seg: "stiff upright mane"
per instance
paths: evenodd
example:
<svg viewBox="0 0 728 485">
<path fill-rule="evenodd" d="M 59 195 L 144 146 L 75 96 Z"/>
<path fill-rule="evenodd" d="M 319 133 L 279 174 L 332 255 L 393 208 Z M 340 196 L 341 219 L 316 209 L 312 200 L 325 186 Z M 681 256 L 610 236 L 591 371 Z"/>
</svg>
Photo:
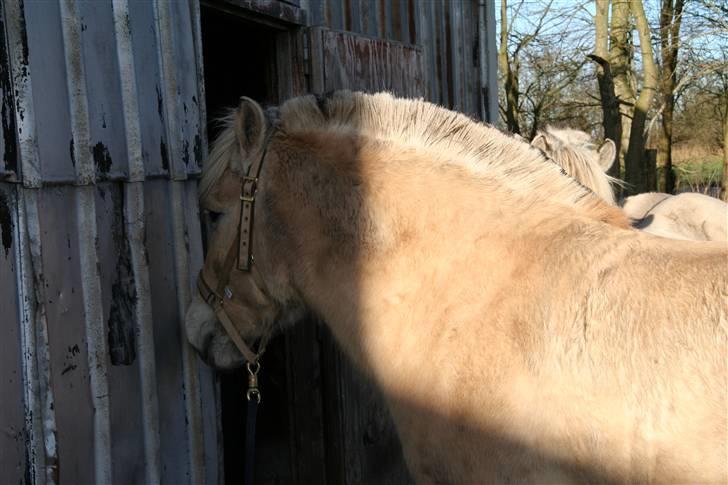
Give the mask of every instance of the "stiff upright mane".
<svg viewBox="0 0 728 485">
<path fill-rule="evenodd" d="M 303 96 L 286 101 L 278 110 L 268 109 L 268 116 L 275 118 L 278 130 L 282 133 L 290 134 L 352 132 L 384 142 L 404 147 L 410 146 L 439 152 L 442 156 L 436 158 L 447 162 L 467 167 L 477 176 L 487 177 L 509 192 L 534 201 L 550 201 L 579 208 L 603 220 L 621 220 L 609 211 L 605 213 L 602 201 L 587 187 L 566 176 L 564 170 L 535 148 L 490 126 L 420 99 L 398 99 L 387 93 L 369 94 L 339 90 L 327 97 Z M 234 115 L 221 119 L 224 128 L 216 141 L 204 167 L 200 190 L 203 203 L 206 195 L 228 166 L 240 174 L 243 170 L 237 151 L 234 127 Z"/>
</svg>

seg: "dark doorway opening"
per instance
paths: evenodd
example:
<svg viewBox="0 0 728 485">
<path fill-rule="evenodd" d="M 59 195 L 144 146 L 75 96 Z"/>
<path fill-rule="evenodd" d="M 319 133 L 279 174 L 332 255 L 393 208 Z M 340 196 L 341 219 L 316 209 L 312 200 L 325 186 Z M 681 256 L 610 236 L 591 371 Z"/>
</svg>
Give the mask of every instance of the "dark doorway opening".
<svg viewBox="0 0 728 485">
<path fill-rule="evenodd" d="M 208 138 L 211 143 L 219 133 L 220 128 L 216 120 L 237 106 L 240 96 L 247 96 L 263 105 L 279 103 L 276 70 L 276 37 L 281 31 L 266 25 L 262 25 L 229 11 L 203 4 L 201 11 L 201 28 L 203 52 Z M 262 370 L 259 376 L 262 399 L 257 418 L 255 484 L 293 483 L 290 446 L 289 393 L 287 387 L 285 345 L 283 335 L 271 341 L 262 360 Z M 223 446 L 225 484 L 242 484 L 244 471 L 247 372 L 243 369 L 218 375 Z"/>
<path fill-rule="evenodd" d="M 275 50 L 277 30 L 245 19 L 225 11 L 202 5 L 201 22 L 205 82 L 206 90 L 205 94 L 208 120 L 208 137 L 211 142 L 217 134 L 214 121 L 224 115 L 228 109 L 236 107 L 241 96 L 247 96 L 262 104 L 278 104 Z"/>
</svg>

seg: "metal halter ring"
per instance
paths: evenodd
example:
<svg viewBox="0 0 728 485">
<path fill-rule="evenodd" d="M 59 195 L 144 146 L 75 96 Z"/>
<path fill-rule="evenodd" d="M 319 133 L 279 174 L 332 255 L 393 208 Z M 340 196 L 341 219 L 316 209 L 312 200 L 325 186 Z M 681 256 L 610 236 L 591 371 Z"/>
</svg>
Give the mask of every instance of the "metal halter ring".
<svg viewBox="0 0 728 485">
<path fill-rule="evenodd" d="M 261 394 L 259 390 L 258 385 L 257 375 L 261 367 L 259 362 L 255 361 L 256 362 L 247 362 L 246 365 L 248 372 L 248 389 L 246 395 L 247 400 L 250 401 L 254 398 L 260 404 L 261 398 Z"/>
</svg>

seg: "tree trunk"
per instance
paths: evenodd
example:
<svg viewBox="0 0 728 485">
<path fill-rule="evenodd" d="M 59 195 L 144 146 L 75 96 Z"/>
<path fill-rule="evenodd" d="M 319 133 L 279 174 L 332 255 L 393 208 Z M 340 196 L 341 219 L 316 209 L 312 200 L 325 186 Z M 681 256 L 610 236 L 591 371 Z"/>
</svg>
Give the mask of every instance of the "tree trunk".
<svg viewBox="0 0 728 485">
<path fill-rule="evenodd" d="M 724 109 L 723 130 L 723 171 L 721 181 L 721 191 L 720 196 L 721 200 L 728 202 L 728 92 L 727 90 L 724 97 L 725 103 Z"/>
<path fill-rule="evenodd" d="M 664 105 L 662 115 L 662 134 L 659 146 L 659 158 L 664 167 L 664 191 L 671 194 L 675 189 L 675 181 L 672 163 L 672 141 L 673 129 L 674 95 L 676 81 L 675 76 L 678 58 L 679 40 L 679 34 L 681 23 L 684 0 L 676 0 L 673 7 L 673 0 L 663 0 L 660 18 L 660 39 L 662 63 L 662 72 L 661 85 Z"/>
<path fill-rule="evenodd" d="M 506 99 L 505 113 L 507 130 L 513 133 L 520 134 L 520 128 L 518 118 L 518 100 L 519 96 L 518 73 L 517 65 L 513 70 L 508 54 L 508 41 L 507 0 L 501 0 L 501 30 L 499 52 L 498 56 L 500 69 L 504 78 L 504 88 Z"/>
<path fill-rule="evenodd" d="M 621 132 L 620 155 L 623 159 L 628 151 L 631 129 L 633 107 L 635 102 L 636 94 L 632 69 L 633 45 L 631 40 L 632 32 L 632 24 L 630 14 L 630 0 L 612 0 L 612 14 L 609 41 L 609 59 L 612 75 L 614 80 L 615 94 L 619 101 L 619 107 L 621 115 Z"/>
<path fill-rule="evenodd" d="M 608 174 L 617 178 L 621 177 L 620 170 L 621 126 L 621 120 L 618 100 L 615 94 L 615 88 L 610 65 L 608 60 L 608 16 L 610 0 L 596 0 L 595 26 L 596 38 L 594 55 L 587 56 L 597 63 L 597 77 L 602 108 L 604 137 L 613 140 L 616 146 L 616 162 L 610 167 Z"/>
<path fill-rule="evenodd" d="M 640 41 L 644 79 L 641 91 L 634 107 L 634 113 L 631 126 L 628 150 L 625 159 L 625 179 L 628 184 L 626 188 L 629 194 L 636 194 L 648 190 L 647 183 L 645 148 L 646 135 L 645 129 L 647 114 L 652 102 L 657 84 L 657 71 L 653 55 L 649 26 L 643 8 L 642 0 L 631 0 L 631 7 L 635 18 Z"/>
<path fill-rule="evenodd" d="M 645 149 L 645 163 L 646 185 L 646 191 L 655 191 L 657 188 L 657 149 Z"/>
</svg>

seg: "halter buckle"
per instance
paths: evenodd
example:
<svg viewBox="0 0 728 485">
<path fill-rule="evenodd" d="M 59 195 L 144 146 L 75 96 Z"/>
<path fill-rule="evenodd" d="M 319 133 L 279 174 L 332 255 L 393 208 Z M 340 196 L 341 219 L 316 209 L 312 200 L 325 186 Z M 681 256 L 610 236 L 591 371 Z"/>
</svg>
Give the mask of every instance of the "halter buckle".
<svg viewBox="0 0 728 485">
<path fill-rule="evenodd" d="M 258 177 L 243 176 L 242 181 L 242 187 L 240 197 L 241 201 L 245 202 L 254 203 L 257 190 Z M 246 185 L 250 183 L 250 191 L 246 192 Z M 251 195 L 246 195 L 246 193 L 250 194 Z"/>
</svg>

